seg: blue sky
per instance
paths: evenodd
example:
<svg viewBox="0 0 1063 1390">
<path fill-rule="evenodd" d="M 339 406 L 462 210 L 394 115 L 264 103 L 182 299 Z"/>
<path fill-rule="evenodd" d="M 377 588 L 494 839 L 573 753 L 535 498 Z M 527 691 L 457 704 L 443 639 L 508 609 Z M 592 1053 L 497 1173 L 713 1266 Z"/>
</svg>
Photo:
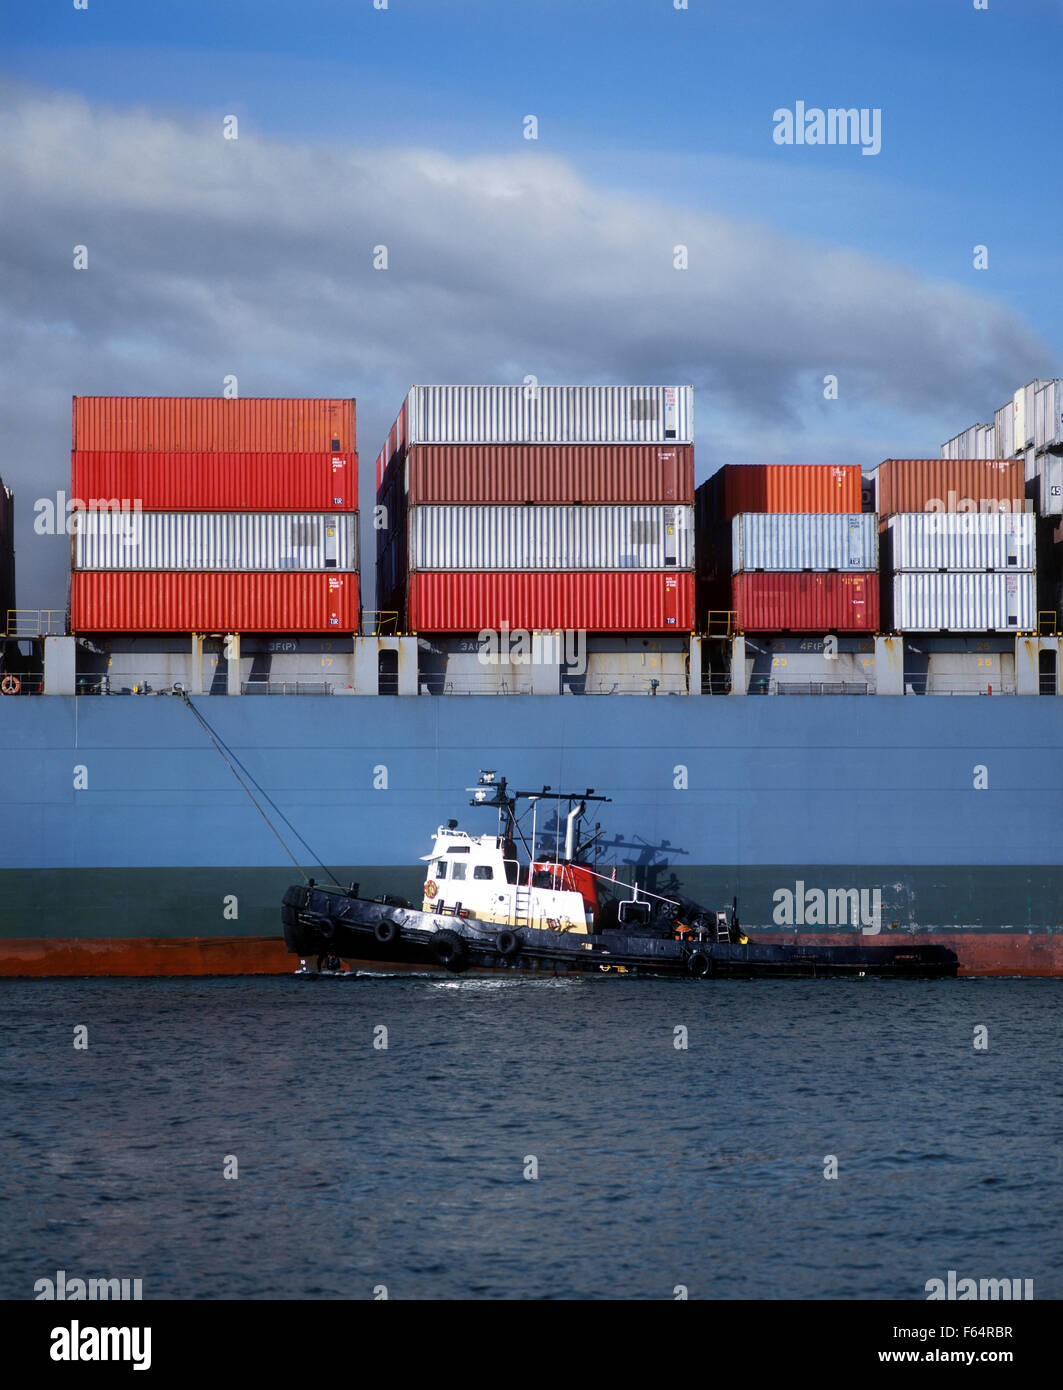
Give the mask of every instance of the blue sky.
<svg viewBox="0 0 1063 1390">
<path fill-rule="evenodd" d="M 245 394 L 355 394 L 363 404 L 361 454 L 370 464 L 406 385 L 415 380 L 507 380 L 537 367 L 583 379 L 683 379 L 698 385 L 699 476 L 731 457 L 848 458 L 868 466 L 887 453 L 935 453 L 945 437 L 990 414 L 1026 378 L 1060 372 L 1058 63 L 1063 7 L 1058 0 L 968 1 L 691 0 L 685 12 L 666 0 L 512 3 L 343 0 L 182 0 L 181 4 L 88 0 L 88 10 L 36 0 L 0 12 L 0 79 L 8 90 L 2 118 L 23 136 L 0 170 L 0 196 L 18 211 L 5 236 L 0 329 L 17 364 L 0 382 L 10 404 L 0 422 L 0 473 L 17 485 L 20 510 L 64 480 L 62 458 L 52 461 L 74 392 L 212 393 L 228 350 L 244 364 Z M 809 105 L 882 109 L 883 151 L 773 144 L 772 112 L 799 99 Z M 552 272 L 573 237 L 607 239 L 645 213 L 647 256 L 635 233 L 614 248 L 592 293 L 593 244 L 584 269 Z M 57 259 L 92 227 L 93 289 L 52 268 L 40 244 L 54 234 Z M 240 118 L 239 162 L 197 161 L 205 136 L 230 112 Z M 253 204 L 254 276 L 226 260 L 226 228 Z M 388 298 L 363 273 L 364 246 L 380 237 L 396 251 Z M 652 268 L 670 240 L 692 246 L 689 280 Z M 483 176 L 501 250 L 478 241 L 477 179 Z M 505 221 L 506 181 L 528 171 L 519 214 Z M 842 399 L 826 407 L 817 386 L 828 369 L 842 373 Z M 522 118 L 532 112 L 541 123 L 537 142 L 522 139 Z M 974 245 L 989 247 L 989 270 L 972 268 Z M 87 166 L 99 177 L 62 199 Z M 266 284 L 277 310 L 270 322 L 260 301 Z M 55 546 L 40 573 L 59 574 Z M 362 160 L 356 194 L 345 175 Z"/>
</svg>

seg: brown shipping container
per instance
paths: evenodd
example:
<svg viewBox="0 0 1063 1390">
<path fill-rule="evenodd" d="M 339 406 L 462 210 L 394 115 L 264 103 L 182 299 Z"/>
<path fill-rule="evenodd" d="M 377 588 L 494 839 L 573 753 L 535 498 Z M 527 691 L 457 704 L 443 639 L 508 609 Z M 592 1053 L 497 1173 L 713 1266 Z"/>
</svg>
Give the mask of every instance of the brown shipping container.
<svg viewBox="0 0 1063 1390">
<path fill-rule="evenodd" d="M 732 591 L 735 629 L 740 632 L 825 632 L 854 631 L 872 633 L 879 631 L 879 577 L 877 573 L 850 574 L 833 572 L 820 573 L 808 572 L 792 573 L 758 572 L 734 575 Z"/>
<path fill-rule="evenodd" d="M 499 630 L 504 622 L 513 630 L 585 630 L 589 632 L 691 632 L 694 620 L 693 575 L 656 572 L 548 572 L 415 573 L 409 579 L 408 628 L 411 632 L 476 632 L 486 629 Z"/>
<path fill-rule="evenodd" d="M 73 397 L 73 449 L 89 451 L 202 451 L 326 453 L 353 454 L 356 450 L 354 399 L 179 397 Z"/>
<path fill-rule="evenodd" d="M 1025 470 L 1023 459 L 988 460 L 931 458 L 927 459 L 888 459 L 881 464 L 873 476 L 877 479 L 877 510 L 880 516 L 880 529 L 884 529 L 889 516 L 897 513 L 930 511 L 959 512 L 1025 511 Z"/>
<path fill-rule="evenodd" d="M 337 453 L 162 452 L 77 451 L 73 453 L 71 495 L 89 507 L 95 498 L 139 503 L 142 510 L 219 510 L 356 511 L 358 499 L 357 455 Z"/>
<path fill-rule="evenodd" d="M 741 513 L 857 513 L 861 511 L 861 470 L 859 465 L 799 464 L 788 465 L 740 464 L 724 466 L 711 480 L 716 520 L 729 520 Z"/>
<path fill-rule="evenodd" d="M 278 632 L 287 634 L 318 632 L 357 632 L 359 625 L 359 592 L 357 575 L 316 572 L 288 573 L 217 572 L 95 572 L 75 572 L 71 578 L 71 632 Z"/>
<path fill-rule="evenodd" d="M 694 489 L 693 446 L 623 445 L 488 445 L 422 445 L 411 447 L 406 460 L 406 484 L 409 504 L 562 504 L 693 503 Z"/>
</svg>

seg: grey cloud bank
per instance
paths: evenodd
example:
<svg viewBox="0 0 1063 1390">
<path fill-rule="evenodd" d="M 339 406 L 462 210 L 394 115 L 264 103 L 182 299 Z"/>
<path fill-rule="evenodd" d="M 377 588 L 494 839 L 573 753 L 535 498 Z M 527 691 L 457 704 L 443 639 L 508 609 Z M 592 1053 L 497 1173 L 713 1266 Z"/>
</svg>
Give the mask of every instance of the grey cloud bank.
<svg viewBox="0 0 1063 1390">
<path fill-rule="evenodd" d="M 698 388 L 699 442 L 736 436 L 734 457 L 779 456 L 781 436 L 800 457 L 803 425 L 824 372 L 840 372 L 845 391 L 878 415 L 948 409 L 956 426 L 1051 362 L 1027 324 L 999 302 L 865 255 L 788 237 L 785 233 L 597 187 L 563 160 L 527 147 L 508 157 L 458 159 L 427 149 L 335 151 L 262 139 L 242 123 L 239 140 L 223 140 L 223 121 L 97 108 L 78 98 L 10 88 L 0 99 L 5 138 L 0 147 L 0 333 L 3 337 L 0 472 L 18 494 L 20 604 L 60 606 L 67 558 L 62 539 L 32 533 L 32 501 L 68 485 L 71 394 L 218 394 L 230 373 L 244 395 L 310 394 L 358 396 L 361 459 L 370 466 L 402 395 L 412 381 L 628 381 L 692 381 Z M 849 450 L 861 431 L 838 410 L 835 451 Z M 387 246 L 389 269 L 373 269 L 373 247 Z M 688 248 L 689 270 L 673 269 L 673 249 Z M 88 247 L 88 269 L 72 269 L 77 245 Z M 833 417 L 817 425 L 829 446 Z M 370 471 L 363 466 L 363 513 Z"/>
</svg>

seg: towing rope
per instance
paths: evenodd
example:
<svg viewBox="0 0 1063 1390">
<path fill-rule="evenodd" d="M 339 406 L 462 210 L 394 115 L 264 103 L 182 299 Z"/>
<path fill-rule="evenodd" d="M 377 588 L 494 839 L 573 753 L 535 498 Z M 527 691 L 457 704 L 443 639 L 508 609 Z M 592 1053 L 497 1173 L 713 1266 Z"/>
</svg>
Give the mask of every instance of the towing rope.
<svg viewBox="0 0 1063 1390">
<path fill-rule="evenodd" d="M 243 765 L 235 753 L 229 748 L 192 703 L 187 690 L 181 689 L 180 695 L 186 705 L 198 721 L 246 794 L 299 872 L 305 882 L 309 883 L 309 877 L 240 774 L 250 782 L 297 839 L 308 851 L 310 856 L 331 882 L 338 886 L 335 876 L 324 865 L 277 805 Z"/>
</svg>

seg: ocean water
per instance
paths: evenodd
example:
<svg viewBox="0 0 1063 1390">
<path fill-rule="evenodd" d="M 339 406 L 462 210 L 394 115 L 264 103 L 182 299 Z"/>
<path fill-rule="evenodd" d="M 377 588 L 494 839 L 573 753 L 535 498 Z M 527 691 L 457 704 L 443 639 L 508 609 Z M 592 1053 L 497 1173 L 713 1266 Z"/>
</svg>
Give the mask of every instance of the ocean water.
<svg viewBox="0 0 1063 1390">
<path fill-rule="evenodd" d="M 3 1042 L 0 1297 L 30 1298 L 38 1278 L 141 1278 L 144 1298 L 428 1298 L 674 1298 L 679 1285 L 693 1298 L 923 1299 L 929 1278 L 1032 1278 L 1035 1299 L 1062 1297 L 1063 1045 L 1059 1023 L 1063 984 L 1053 980 L 689 982 L 611 979 L 475 979 L 409 977 L 311 981 L 300 979 L 5 981 L 0 989 Z M 87 1026 L 88 1048 L 74 1049 L 75 1026 Z M 972 1045 L 984 1027 L 989 1047 Z"/>
</svg>

